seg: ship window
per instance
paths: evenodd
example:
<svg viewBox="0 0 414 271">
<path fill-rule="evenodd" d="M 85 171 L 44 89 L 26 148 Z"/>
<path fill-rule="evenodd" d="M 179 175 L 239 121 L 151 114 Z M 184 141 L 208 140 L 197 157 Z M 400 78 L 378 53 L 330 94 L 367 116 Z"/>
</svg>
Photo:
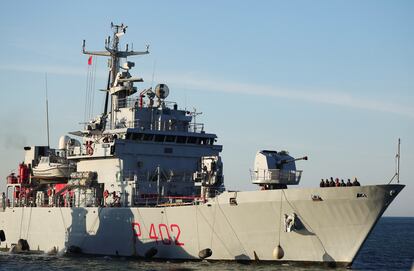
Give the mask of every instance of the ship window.
<svg viewBox="0 0 414 271">
<path fill-rule="evenodd" d="M 170 154 L 173 153 L 173 148 L 164 148 L 164 153 Z"/>
<path fill-rule="evenodd" d="M 164 142 L 165 136 L 163 135 L 156 135 L 155 137 L 155 141 L 158 142 Z"/>
<path fill-rule="evenodd" d="M 148 141 L 152 141 L 154 137 L 154 135 L 152 134 L 144 134 L 143 139 L 143 140 Z"/>
<path fill-rule="evenodd" d="M 169 135 L 168 137 L 167 135 L 165 141 L 168 142 L 175 142 L 175 136 L 173 136 Z"/>
<path fill-rule="evenodd" d="M 186 137 L 184 136 L 177 136 L 177 141 L 175 142 L 180 143 L 185 143 L 186 141 Z"/>
<path fill-rule="evenodd" d="M 197 138 L 195 137 L 189 137 L 187 141 L 187 143 L 192 144 L 196 144 L 197 142 Z"/>
<path fill-rule="evenodd" d="M 134 140 L 141 140 L 142 136 L 142 134 L 134 133 L 133 132 L 131 139 Z"/>
<path fill-rule="evenodd" d="M 205 145 L 209 144 L 208 143 L 208 138 L 200 138 L 200 144 Z"/>
</svg>

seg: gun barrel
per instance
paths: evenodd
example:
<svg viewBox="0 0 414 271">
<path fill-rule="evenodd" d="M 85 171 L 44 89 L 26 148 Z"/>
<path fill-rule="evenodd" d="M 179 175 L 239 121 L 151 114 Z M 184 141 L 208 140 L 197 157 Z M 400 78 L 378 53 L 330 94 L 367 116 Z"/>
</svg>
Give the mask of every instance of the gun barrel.
<svg viewBox="0 0 414 271">
<path fill-rule="evenodd" d="M 308 157 L 307 156 L 303 156 L 305 157 L 296 158 L 288 160 L 284 160 L 280 161 L 280 164 L 285 164 L 301 160 L 308 160 Z"/>
</svg>

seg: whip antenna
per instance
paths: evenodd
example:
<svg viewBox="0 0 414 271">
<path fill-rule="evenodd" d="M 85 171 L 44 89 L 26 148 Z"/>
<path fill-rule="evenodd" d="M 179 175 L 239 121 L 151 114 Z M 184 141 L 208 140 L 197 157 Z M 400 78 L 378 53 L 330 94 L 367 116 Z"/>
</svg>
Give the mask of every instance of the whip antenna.
<svg viewBox="0 0 414 271">
<path fill-rule="evenodd" d="M 154 60 L 153 65 L 152 80 L 151 85 L 151 89 L 153 89 L 154 80 L 155 76 L 156 61 L 157 60 Z"/>
<path fill-rule="evenodd" d="M 50 147 L 49 130 L 49 124 L 48 107 L 48 88 L 47 77 L 47 73 L 45 73 L 45 86 L 46 102 L 46 114 L 47 130 L 47 145 L 49 149 Z"/>
<path fill-rule="evenodd" d="M 400 153 L 401 139 L 399 138 L 398 140 L 397 153 L 395 157 L 395 173 L 391 179 L 388 183 L 389 184 L 395 179 L 393 178 L 397 178 L 397 183 L 399 183 L 400 177 Z"/>
</svg>

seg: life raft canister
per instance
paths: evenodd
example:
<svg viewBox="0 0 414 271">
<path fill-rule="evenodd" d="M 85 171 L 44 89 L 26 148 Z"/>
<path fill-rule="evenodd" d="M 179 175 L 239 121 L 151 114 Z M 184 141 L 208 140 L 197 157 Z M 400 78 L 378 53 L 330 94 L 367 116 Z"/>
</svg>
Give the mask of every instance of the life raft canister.
<svg viewBox="0 0 414 271">
<path fill-rule="evenodd" d="M 109 195 L 109 191 L 107 190 L 105 190 L 103 194 L 104 198 L 107 198 Z"/>
<path fill-rule="evenodd" d="M 20 165 L 19 163 L 18 170 L 19 174 L 18 183 L 24 183 L 22 184 L 28 183 L 29 177 L 29 170 L 28 166 L 23 163 L 21 163 Z"/>
</svg>

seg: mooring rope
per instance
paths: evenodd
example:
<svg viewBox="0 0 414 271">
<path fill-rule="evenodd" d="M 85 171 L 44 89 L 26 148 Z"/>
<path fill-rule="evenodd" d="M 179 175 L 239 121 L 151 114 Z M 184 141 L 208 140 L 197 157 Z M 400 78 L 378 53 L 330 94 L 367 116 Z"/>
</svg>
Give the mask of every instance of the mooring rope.
<svg viewBox="0 0 414 271">
<path fill-rule="evenodd" d="M 22 208 L 22 213 L 20 222 L 20 226 L 19 239 L 21 239 L 22 229 L 23 220 L 24 216 L 24 209 L 26 208 L 22 207 L 21 210 Z"/>
<path fill-rule="evenodd" d="M 31 221 L 32 211 L 33 207 L 31 205 L 30 207 L 30 211 L 28 225 L 26 235 L 26 241 L 28 238 L 29 232 Z"/>
<path fill-rule="evenodd" d="M 282 226 L 281 223 L 282 225 L 282 218 L 281 220 L 282 214 L 282 204 L 283 206 L 282 195 L 284 194 L 284 190 L 282 189 L 281 188 L 280 199 L 280 205 L 279 220 L 279 224 L 278 241 L 278 246 L 280 246 L 280 238 Z"/>
<path fill-rule="evenodd" d="M 238 236 L 231 223 L 230 222 L 230 221 L 224 212 L 224 211 L 221 207 L 219 203 L 218 204 L 219 208 L 221 211 L 227 222 L 234 234 L 236 238 L 240 244 L 242 248 L 244 251 L 245 255 L 249 255 L 248 254 L 243 244 Z"/>
</svg>

